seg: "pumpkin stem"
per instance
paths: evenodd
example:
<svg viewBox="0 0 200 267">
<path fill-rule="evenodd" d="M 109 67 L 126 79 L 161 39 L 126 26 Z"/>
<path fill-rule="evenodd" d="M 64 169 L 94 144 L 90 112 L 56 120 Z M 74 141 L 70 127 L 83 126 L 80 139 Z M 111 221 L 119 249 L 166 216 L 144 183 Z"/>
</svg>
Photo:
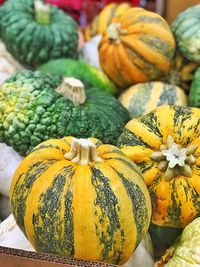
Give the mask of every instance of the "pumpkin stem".
<svg viewBox="0 0 200 267">
<path fill-rule="evenodd" d="M 126 34 L 129 31 L 126 29 L 121 29 L 121 24 L 119 23 L 112 23 L 107 29 L 108 38 L 112 41 L 116 43 L 116 44 L 120 44 L 121 40 L 120 42 L 120 35 Z"/>
<path fill-rule="evenodd" d="M 85 90 L 84 87 L 83 83 L 79 80 L 74 78 L 68 77 L 66 78 L 64 78 L 62 83 L 56 90 L 56 91 L 64 96 L 75 104 L 82 104 L 85 102 L 86 98 Z"/>
<path fill-rule="evenodd" d="M 166 144 L 162 144 L 159 149 L 159 151 L 153 152 L 149 157 L 157 162 L 158 162 L 158 169 L 163 172 L 165 173 L 165 177 L 166 181 L 170 181 L 173 177 L 180 175 L 183 175 L 187 177 L 191 177 L 192 176 L 192 172 L 191 165 L 195 163 L 196 160 L 193 154 L 197 148 L 198 147 L 195 143 L 195 145 L 190 145 L 184 149 L 180 144 L 176 144 L 172 136 L 168 135 L 166 142 Z"/>
<path fill-rule="evenodd" d="M 65 153 L 64 157 L 67 159 L 72 161 L 80 165 L 86 165 L 90 163 L 91 162 L 102 162 L 103 160 L 99 157 L 97 152 L 96 145 L 91 141 L 87 139 L 78 139 L 74 138 L 71 145 L 71 149 L 70 152 L 66 153 Z"/>
<path fill-rule="evenodd" d="M 49 4 L 45 4 L 42 0 L 36 0 L 34 1 L 35 13 L 35 17 L 37 22 L 41 24 L 46 25 L 50 23 L 50 15 L 51 11 L 50 10 L 50 6 Z"/>
</svg>

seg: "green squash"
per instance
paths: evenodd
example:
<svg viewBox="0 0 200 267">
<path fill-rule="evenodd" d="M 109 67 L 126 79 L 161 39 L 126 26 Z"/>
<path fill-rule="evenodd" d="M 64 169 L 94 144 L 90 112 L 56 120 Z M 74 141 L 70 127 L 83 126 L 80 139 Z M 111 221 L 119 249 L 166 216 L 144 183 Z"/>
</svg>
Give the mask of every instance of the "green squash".
<svg viewBox="0 0 200 267">
<path fill-rule="evenodd" d="M 173 23 L 171 28 L 174 34 L 179 48 L 185 57 L 196 62 L 200 62 L 200 4 L 189 8 L 184 11 L 178 15 L 178 16 Z"/>
<path fill-rule="evenodd" d="M 160 258 L 165 252 L 175 241 L 178 236 L 182 233 L 182 229 L 181 228 L 169 227 L 159 226 L 152 223 L 151 223 L 149 228 L 149 232 L 152 242 L 154 250 L 154 257 L 156 258 Z"/>
<path fill-rule="evenodd" d="M 107 77 L 102 71 L 82 61 L 75 60 L 71 59 L 56 59 L 48 62 L 40 66 L 38 69 L 39 70 L 45 73 L 50 73 L 56 75 L 54 74 L 64 77 L 73 77 L 83 81 L 86 86 L 93 86 L 97 87 L 102 90 L 107 91 L 113 94 L 117 93 L 116 92 L 116 89 L 114 85 Z"/>
<path fill-rule="evenodd" d="M 85 138 L 93 136 L 99 138 L 106 143 L 115 144 L 122 131 L 124 126 L 129 119 L 128 111 L 110 94 L 93 87 L 84 88 L 83 84 L 78 80 L 68 79 L 68 83 L 64 78 L 63 82 L 58 78 L 50 74 L 44 74 L 40 72 L 32 72 L 27 70 L 12 76 L 0 89 L 0 141 L 9 144 L 18 152 L 22 155 L 27 154 L 33 147 L 41 142 L 50 138 L 59 138 L 68 135 Z"/>
<path fill-rule="evenodd" d="M 66 57 L 77 58 L 78 35 L 76 22 L 72 18 L 56 7 L 45 4 L 40 0 L 8 0 L 0 9 L 0 37 L 6 45 L 8 51 L 21 63 L 28 67 L 33 68 L 53 58 Z"/>
<path fill-rule="evenodd" d="M 166 253 L 161 259 L 157 266 L 172 267 L 196 267 L 200 266 L 200 260 L 199 256 L 200 248 L 200 217 L 198 217 L 189 224 L 186 227 L 183 231 L 181 236 L 176 241 L 172 247 L 166 251 Z"/>
<path fill-rule="evenodd" d="M 200 66 L 196 71 L 194 77 L 191 87 L 189 95 L 189 106 L 191 106 L 200 108 Z"/>
</svg>

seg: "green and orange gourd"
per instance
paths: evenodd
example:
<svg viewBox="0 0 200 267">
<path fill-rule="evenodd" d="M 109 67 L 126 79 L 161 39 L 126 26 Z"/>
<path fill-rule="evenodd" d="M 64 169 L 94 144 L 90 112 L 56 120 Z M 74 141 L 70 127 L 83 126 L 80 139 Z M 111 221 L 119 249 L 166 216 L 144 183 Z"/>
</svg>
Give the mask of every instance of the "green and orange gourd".
<svg viewBox="0 0 200 267">
<path fill-rule="evenodd" d="M 85 260 L 94 260 L 118 264 L 122 264 L 127 261 L 148 230 L 151 214 L 151 207 L 149 194 L 139 170 L 116 146 L 103 144 L 97 139 L 93 138 L 85 139 L 78 139 L 71 137 L 66 137 L 62 139 L 52 139 L 44 142 L 35 147 L 32 151 L 21 163 L 17 169 L 12 182 L 10 194 L 11 209 L 17 223 L 37 251 L 69 256 Z"/>
<path fill-rule="evenodd" d="M 122 152 L 126 154 L 140 169 L 143 175 L 151 197 L 152 207 L 152 223 L 161 226 L 165 226 L 183 228 L 195 218 L 200 216 L 200 124 L 200 109 L 187 107 L 163 105 L 149 113 L 136 119 L 131 120 L 126 126 L 117 143 L 121 148 Z"/>
<path fill-rule="evenodd" d="M 200 62 L 198 63 L 188 59 L 180 52 L 180 48 L 179 50 L 177 46 L 176 48 L 176 52 L 173 59 L 172 59 L 168 75 L 167 76 L 162 78 L 163 81 L 168 83 L 174 85 L 178 86 L 187 92 L 189 92 L 191 84 L 194 78 L 194 74 L 196 70 L 200 65 Z"/>
<path fill-rule="evenodd" d="M 111 23 L 112 22 L 112 18 L 120 15 L 126 12 L 132 6 L 127 2 L 127 4 L 126 2 L 119 4 L 115 3 L 111 3 L 105 6 L 102 10 L 85 29 L 85 37 L 86 41 L 90 40 L 91 38 L 95 36 L 103 33 Z"/>
<path fill-rule="evenodd" d="M 120 87 L 127 87 L 134 84 L 158 79 L 168 73 L 170 66 L 170 62 L 173 57 L 175 50 L 175 41 L 172 33 L 166 21 L 159 15 L 141 8 L 131 8 L 126 11 L 126 13 L 120 16 L 114 17 L 111 24 L 104 33 L 99 45 L 99 58 L 101 67 L 110 78 Z"/>
<path fill-rule="evenodd" d="M 187 105 L 187 97 L 183 90 L 179 87 L 174 85 L 162 82 L 158 81 L 154 82 L 139 83 L 130 87 L 127 90 L 123 91 L 119 98 L 120 103 L 129 111 L 131 118 L 135 118 L 145 114 L 151 111 L 157 107 L 161 105 L 167 104 L 172 105 L 178 105 L 182 106 Z"/>
</svg>

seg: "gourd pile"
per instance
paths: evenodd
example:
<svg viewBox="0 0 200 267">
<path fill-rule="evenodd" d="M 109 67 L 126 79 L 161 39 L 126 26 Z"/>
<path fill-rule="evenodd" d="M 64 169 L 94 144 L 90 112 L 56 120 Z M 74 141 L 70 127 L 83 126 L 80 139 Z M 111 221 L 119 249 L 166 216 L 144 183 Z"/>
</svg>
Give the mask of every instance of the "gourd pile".
<svg viewBox="0 0 200 267">
<path fill-rule="evenodd" d="M 6 51 L 0 57 L 5 67 L 6 57 L 11 68 L 5 76 L 6 68 L 0 69 L 2 75 L 0 90 L 0 221 L 0 245 L 61 255 L 83 260 L 92 260 L 130 267 L 145 267 L 162 266 L 176 267 L 181 266 L 195 266 L 199 265 L 200 171 L 200 5 L 194 6 L 179 14 L 171 26 L 160 15 L 141 8 L 134 8 L 127 4 L 108 4 L 85 30 L 85 43 L 80 45 L 77 24 L 71 17 L 56 7 L 45 3 L 41 0 L 8 0 L 0 9 L 0 38 Z"/>
</svg>

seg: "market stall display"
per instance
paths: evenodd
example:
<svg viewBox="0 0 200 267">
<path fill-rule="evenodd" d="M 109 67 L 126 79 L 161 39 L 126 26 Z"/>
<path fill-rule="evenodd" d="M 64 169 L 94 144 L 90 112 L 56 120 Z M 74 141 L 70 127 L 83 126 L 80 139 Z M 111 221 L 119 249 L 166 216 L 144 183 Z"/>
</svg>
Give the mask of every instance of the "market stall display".
<svg viewBox="0 0 200 267">
<path fill-rule="evenodd" d="M 161 1 L 109 1 L 90 0 L 91 8 L 81 1 L 55 0 L 7 0 L 0 3 L 0 173 L 0 265 L 11 267 L 15 266 L 52 267 L 66 266 L 103 267 L 162 267 L 195 266 L 199 264 L 198 232 L 200 213 L 200 74 L 199 19 L 200 5 L 192 6 L 178 15 L 170 26 L 160 14 L 150 11 L 152 4 L 157 7 Z M 132 7 L 133 2 L 143 7 Z M 73 5 L 73 10 L 69 10 L 69 5 Z M 74 15 L 76 23 L 70 15 Z"/>
</svg>

